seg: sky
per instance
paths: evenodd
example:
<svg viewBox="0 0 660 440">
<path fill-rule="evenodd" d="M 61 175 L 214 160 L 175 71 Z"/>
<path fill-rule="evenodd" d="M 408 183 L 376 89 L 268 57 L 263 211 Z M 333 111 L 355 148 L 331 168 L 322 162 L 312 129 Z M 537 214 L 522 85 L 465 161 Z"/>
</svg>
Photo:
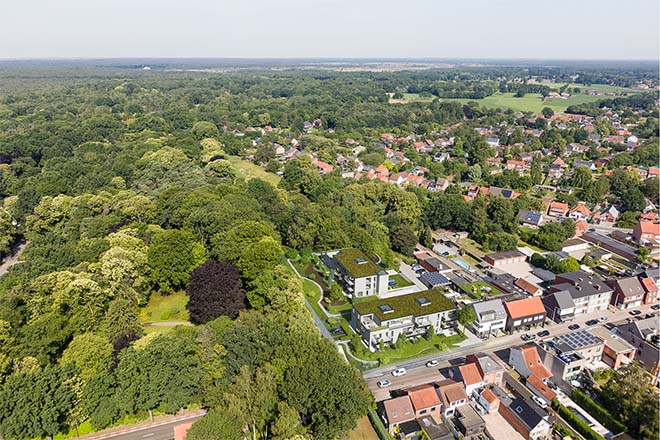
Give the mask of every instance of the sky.
<svg viewBox="0 0 660 440">
<path fill-rule="evenodd" d="M 0 11 L 0 58 L 110 58 L 133 57 L 293 58 L 495 58 L 655 60 L 659 58 L 659 0 L 296 0 L 2 0 Z"/>
</svg>

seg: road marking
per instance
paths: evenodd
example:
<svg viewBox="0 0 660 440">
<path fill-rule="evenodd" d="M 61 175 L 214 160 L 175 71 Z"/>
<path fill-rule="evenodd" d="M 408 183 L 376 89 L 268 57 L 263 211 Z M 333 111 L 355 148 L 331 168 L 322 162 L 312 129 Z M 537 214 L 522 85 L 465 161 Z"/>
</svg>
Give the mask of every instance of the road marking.
<svg viewBox="0 0 660 440">
<path fill-rule="evenodd" d="M 148 433 L 146 434 L 145 434 L 142 436 L 143 438 L 152 436 L 155 434 L 153 433 Z"/>
</svg>

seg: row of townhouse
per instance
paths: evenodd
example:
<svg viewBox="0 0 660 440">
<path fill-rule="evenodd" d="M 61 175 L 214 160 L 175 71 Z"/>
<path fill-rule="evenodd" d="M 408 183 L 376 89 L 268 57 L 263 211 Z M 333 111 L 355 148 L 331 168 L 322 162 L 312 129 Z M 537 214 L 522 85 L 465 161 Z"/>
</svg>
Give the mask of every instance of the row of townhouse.
<svg viewBox="0 0 660 440">
<path fill-rule="evenodd" d="M 473 330 L 480 337 L 496 336 L 505 333 L 511 333 L 516 331 L 525 330 L 542 325 L 546 317 L 546 311 L 540 297 L 531 297 L 504 302 L 500 299 L 494 299 L 475 303 L 471 306 L 474 308 L 476 319 L 473 323 Z"/>
</svg>

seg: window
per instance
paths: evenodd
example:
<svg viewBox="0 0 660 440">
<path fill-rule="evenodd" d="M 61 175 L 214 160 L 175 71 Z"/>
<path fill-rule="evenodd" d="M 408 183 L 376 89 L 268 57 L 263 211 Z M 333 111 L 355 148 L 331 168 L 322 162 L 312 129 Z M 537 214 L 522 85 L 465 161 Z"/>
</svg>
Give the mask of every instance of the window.
<svg viewBox="0 0 660 440">
<path fill-rule="evenodd" d="M 427 410 L 425 409 L 421 410 L 419 412 L 420 415 L 428 413 L 427 412 Z"/>
</svg>

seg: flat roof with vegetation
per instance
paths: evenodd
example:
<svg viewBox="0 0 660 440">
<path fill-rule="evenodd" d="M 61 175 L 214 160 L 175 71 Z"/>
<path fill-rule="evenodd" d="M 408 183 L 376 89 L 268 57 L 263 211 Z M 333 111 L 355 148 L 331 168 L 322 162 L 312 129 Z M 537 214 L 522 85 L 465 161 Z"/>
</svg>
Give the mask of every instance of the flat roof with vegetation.
<svg viewBox="0 0 660 440">
<path fill-rule="evenodd" d="M 382 321 L 390 320 L 412 315 L 417 316 L 421 316 L 451 310 L 456 308 L 453 302 L 444 295 L 443 291 L 436 289 L 424 291 L 410 294 L 355 304 L 354 307 L 360 315 L 364 315 L 373 313 Z"/>
<path fill-rule="evenodd" d="M 344 249 L 335 255 L 335 259 L 355 278 L 359 278 L 376 275 L 382 269 L 377 265 L 363 252 L 357 249 Z"/>
</svg>

